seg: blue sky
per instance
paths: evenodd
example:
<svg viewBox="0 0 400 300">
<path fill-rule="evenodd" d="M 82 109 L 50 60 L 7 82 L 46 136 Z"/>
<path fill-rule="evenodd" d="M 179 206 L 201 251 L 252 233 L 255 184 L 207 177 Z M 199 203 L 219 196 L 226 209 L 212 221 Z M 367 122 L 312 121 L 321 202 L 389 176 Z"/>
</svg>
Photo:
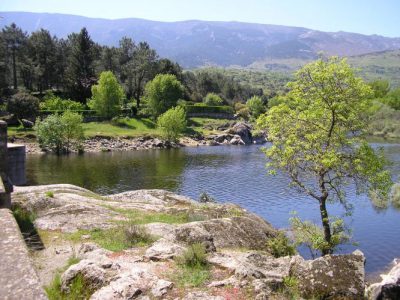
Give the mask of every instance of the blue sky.
<svg viewBox="0 0 400 300">
<path fill-rule="evenodd" d="M 0 11 L 14 11 L 47 12 L 73 14 L 91 17 L 107 18 L 111 19 L 132 17 L 163 21 L 176 21 L 192 19 L 220 21 L 239 21 L 259 23 L 298 26 L 327 31 L 346 31 L 367 34 L 377 34 L 395 37 L 400 37 L 400 0 L 270 0 L 138 0 L 109 0 L 105 1 L 99 0 L 0 0 Z"/>
</svg>

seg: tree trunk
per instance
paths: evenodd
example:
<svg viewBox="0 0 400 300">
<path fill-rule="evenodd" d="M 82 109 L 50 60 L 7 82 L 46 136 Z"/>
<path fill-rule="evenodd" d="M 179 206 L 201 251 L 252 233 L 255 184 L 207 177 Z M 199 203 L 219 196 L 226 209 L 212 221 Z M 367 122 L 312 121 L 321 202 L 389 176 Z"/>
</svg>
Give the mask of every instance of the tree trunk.
<svg viewBox="0 0 400 300">
<path fill-rule="evenodd" d="M 327 197 L 322 197 L 319 199 L 320 207 L 320 211 L 323 228 L 325 241 L 329 244 L 331 244 L 331 234 L 330 223 L 327 210 L 326 207 L 326 201 Z M 325 249 L 321 252 L 323 256 L 332 253 L 332 249 L 328 248 L 330 249 Z"/>
<path fill-rule="evenodd" d="M 17 89 L 17 80 L 16 63 L 16 56 L 14 48 L 12 52 L 13 68 L 13 85 L 14 89 Z"/>
</svg>

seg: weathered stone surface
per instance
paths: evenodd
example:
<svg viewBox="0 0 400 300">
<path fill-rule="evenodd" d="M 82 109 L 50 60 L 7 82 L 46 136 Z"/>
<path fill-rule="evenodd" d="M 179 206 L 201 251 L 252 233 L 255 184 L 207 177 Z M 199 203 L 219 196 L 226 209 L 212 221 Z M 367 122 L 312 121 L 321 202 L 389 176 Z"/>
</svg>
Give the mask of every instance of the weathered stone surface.
<svg viewBox="0 0 400 300">
<path fill-rule="evenodd" d="M 297 263 L 293 270 L 292 274 L 298 278 L 299 288 L 302 294 L 306 297 L 316 296 L 330 298 L 341 297 L 344 299 L 362 299 L 364 295 L 365 282 L 364 281 L 365 274 L 364 269 L 365 258 L 362 252 L 358 250 L 352 254 L 346 255 L 327 255 L 323 257 L 312 260 Z"/>
<path fill-rule="evenodd" d="M 381 275 L 382 281 L 378 283 L 373 284 L 366 289 L 366 294 L 369 300 L 385 300 L 400 299 L 400 259 L 395 259 L 393 268 L 387 273 L 389 274 Z"/>
<path fill-rule="evenodd" d="M 0 299 L 47 299 L 44 291 L 41 286 L 39 279 L 34 268 L 24 241 L 22 237 L 17 224 L 10 210 L 6 209 L 0 209 L 0 250 L 1 254 L 0 275 Z"/>
<path fill-rule="evenodd" d="M 61 284 L 61 289 L 66 292 L 68 292 L 72 282 L 78 275 L 82 276 L 87 286 L 94 290 L 96 290 L 102 286 L 106 283 L 106 278 L 104 269 L 99 266 L 96 261 L 87 260 L 83 260 L 78 263 L 71 266 L 62 274 L 61 280 L 62 286 Z"/>
<path fill-rule="evenodd" d="M 234 217 L 230 218 L 214 219 L 206 221 L 194 222 L 181 225 L 175 231 L 176 240 L 188 243 L 201 242 L 212 242 L 216 248 L 221 248 L 244 247 L 250 249 L 265 249 L 266 245 L 266 240 L 276 234 L 276 230 L 271 225 L 260 218 L 251 214 L 247 214 L 246 216 Z"/>
<path fill-rule="evenodd" d="M 173 258 L 182 254 L 185 249 L 184 247 L 176 243 L 170 241 L 164 238 L 155 242 L 151 247 L 146 250 L 145 257 L 151 260 L 155 260 L 156 261 L 168 259 Z"/>
<path fill-rule="evenodd" d="M 24 128 L 33 128 L 34 124 L 35 123 L 31 121 L 26 119 L 22 119 L 21 121 Z"/>
<path fill-rule="evenodd" d="M 240 122 L 236 124 L 231 128 L 226 131 L 227 133 L 240 136 L 241 140 L 247 145 L 248 144 L 252 144 L 253 142 L 253 140 L 251 132 L 251 126 L 246 124 L 242 122 Z"/>
<path fill-rule="evenodd" d="M 181 300 L 224 300 L 224 297 L 220 296 L 214 296 L 210 295 L 206 292 L 203 292 L 200 291 L 196 292 L 190 292 Z"/>
<path fill-rule="evenodd" d="M 239 135 L 235 135 L 229 142 L 229 144 L 234 145 L 245 145 L 245 143 Z"/>
</svg>

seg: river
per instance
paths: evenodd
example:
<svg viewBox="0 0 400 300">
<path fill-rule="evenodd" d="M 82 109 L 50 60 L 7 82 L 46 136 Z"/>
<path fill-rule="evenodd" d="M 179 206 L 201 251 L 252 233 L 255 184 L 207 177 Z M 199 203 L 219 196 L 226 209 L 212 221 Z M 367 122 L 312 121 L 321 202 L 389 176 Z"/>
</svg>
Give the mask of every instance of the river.
<svg viewBox="0 0 400 300">
<path fill-rule="evenodd" d="M 58 157 L 54 155 L 36 155 L 32 154 L 27 156 L 27 172 L 28 184 L 72 183 L 105 195 L 135 189 L 165 189 L 197 199 L 201 192 L 205 191 L 220 202 L 234 202 L 260 215 L 278 228 L 287 228 L 292 211 L 297 211 L 301 218 L 307 219 L 320 223 L 318 205 L 315 200 L 299 194 L 288 187 L 288 180 L 284 175 L 271 176 L 267 174 L 265 167 L 266 159 L 259 146 L 220 146 L 218 147 L 204 147 L 163 150 L 150 150 L 123 152 L 91 153 Z M 340 248 L 340 253 L 347 253 L 357 248 L 362 249 L 367 259 L 366 270 L 370 279 L 386 268 L 395 257 L 400 257 L 400 212 L 391 207 L 386 210 L 379 211 L 373 208 L 367 196 L 358 196 L 350 189 L 347 193 L 349 201 L 354 204 L 354 211 L 351 217 L 346 218 L 347 223 L 353 230 L 353 238 L 359 245 L 347 245 Z M 394 143 L 372 145 L 383 147 L 387 158 L 392 162 L 391 168 L 394 180 L 398 180 L 400 172 L 400 144 Z M 341 216 L 344 212 L 339 205 L 331 204 L 328 208 L 331 215 Z M 307 251 L 302 251 L 303 256 L 307 256 Z"/>
</svg>

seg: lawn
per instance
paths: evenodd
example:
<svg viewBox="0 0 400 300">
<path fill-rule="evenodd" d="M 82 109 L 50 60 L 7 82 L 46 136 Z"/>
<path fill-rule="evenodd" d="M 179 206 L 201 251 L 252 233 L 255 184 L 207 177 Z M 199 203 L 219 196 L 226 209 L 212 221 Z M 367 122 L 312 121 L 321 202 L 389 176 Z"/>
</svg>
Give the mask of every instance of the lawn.
<svg viewBox="0 0 400 300">
<path fill-rule="evenodd" d="M 115 121 L 93 122 L 85 123 L 83 124 L 85 135 L 88 138 L 96 136 L 111 137 L 139 137 L 146 136 L 159 137 L 161 134 L 160 130 L 157 128 L 156 123 L 149 118 L 122 118 Z M 190 118 L 188 121 L 188 129 L 184 135 L 192 136 L 200 134 L 206 135 L 220 132 L 216 129 L 222 125 L 226 124 L 230 120 L 222 119 L 196 118 Z M 32 129 L 24 129 L 20 126 L 10 126 L 8 129 L 8 135 L 20 138 L 28 138 L 32 139 L 35 138 L 35 131 Z"/>
</svg>

